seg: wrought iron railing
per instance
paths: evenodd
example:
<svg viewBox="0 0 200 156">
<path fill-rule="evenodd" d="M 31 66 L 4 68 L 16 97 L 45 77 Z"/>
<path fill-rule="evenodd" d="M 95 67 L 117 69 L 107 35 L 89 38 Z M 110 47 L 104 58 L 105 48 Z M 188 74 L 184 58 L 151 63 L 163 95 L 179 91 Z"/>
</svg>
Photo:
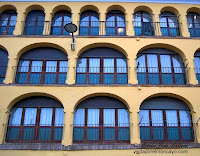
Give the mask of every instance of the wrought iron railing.
<svg viewBox="0 0 200 156">
<path fill-rule="evenodd" d="M 127 84 L 128 82 L 128 67 L 102 67 L 104 68 L 96 67 L 77 67 L 76 70 L 76 84 Z"/>
<path fill-rule="evenodd" d="M 0 20 L 0 35 L 13 35 L 13 32 L 15 28 L 16 22 L 16 20 Z"/>
<path fill-rule="evenodd" d="M 26 66 L 15 66 L 17 67 L 13 67 L 16 74 L 15 73 L 15 78 L 14 82 L 18 84 L 65 84 L 66 79 L 67 77 L 67 73 L 68 67 L 52 67 L 54 66 L 43 68 L 45 67 L 39 66 L 30 66 L 32 67 Z"/>
<path fill-rule="evenodd" d="M 118 125 L 112 124 L 102 124 L 104 125 L 96 124 L 89 124 L 86 126 L 82 124 L 73 124 L 73 144 L 81 145 L 82 144 L 118 144 L 116 143 L 122 144 L 122 143 L 126 144 L 130 143 L 130 132 L 129 127 L 133 124 L 128 123 L 125 123 L 121 124 L 116 124 Z"/>
<path fill-rule="evenodd" d="M 164 85 L 169 84 L 179 84 L 179 85 L 188 83 L 188 68 L 182 67 L 160 67 L 162 68 L 156 67 L 138 67 L 137 69 L 136 67 L 137 73 L 138 84 L 162 84 Z"/>
</svg>

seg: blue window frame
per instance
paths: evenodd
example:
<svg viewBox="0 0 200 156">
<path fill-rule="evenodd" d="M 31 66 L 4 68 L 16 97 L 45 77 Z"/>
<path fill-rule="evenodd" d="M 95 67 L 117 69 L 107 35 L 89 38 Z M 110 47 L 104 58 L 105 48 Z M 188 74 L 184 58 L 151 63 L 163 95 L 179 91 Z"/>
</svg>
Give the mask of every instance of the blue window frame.
<svg viewBox="0 0 200 156">
<path fill-rule="evenodd" d="M 83 11 L 85 12 L 81 13 L 79 26 L 79 35 L 91 35 L 98 36 L 99 34 L 99 27 L 100 23 L 99 20 L 99 16 L 97 12 L 90 10 L 86 10 L 88 11 Z"/>
<path fill-rule="evenodd" d="M 44 26 L 45 15 L 43 11 L 39 10 L 36 10 L 29 12 L 27 16 L 26 20 L 24 24 L 24 33 L 22 34 L 27 35 L 41 35 L 43 34 Z"/>
<path fill-rule="evenodd" d="M 174 14 L 170 12 L 163 12 L 162 14 L 161 12 L 160 19 L 160 26 L 162 34 L 162 36 L 180 36 L 179 22 L 178 17 Z"/>
<path fill-rule="evenodd" d="M 17 15 L 16 11 L 12 10 L 9 10 L 2 12 L 0 16 L 0 35 L 12 35 L 15 28 L 16 23 Z"/>
<path fill-rule="evenodd" d="M 114 11 L 111 11 L 107 13 L 106 22 L 106 35 L 113 36 L 122 36 L 126 35 L 126 24 L 125 17 L 123 12 L 116 10 L 112 10 Z"/>
<path fill-rule="evenodd" d="M 191 37 L 200 37 L 200 18 L 199 14 L 193 12 L 189 12 L 187 15 L 187 19 L 188 27 L 190 34 Z"/>
<path fill-rule="evenodd" d="M 64 27 L 66 24 L 71 22 L 71 13 L 68 11 L 63 10 L 59 11 L 55 13 L 53 19 L 52 17 L 51 31 L 51 35 L 70 35 L 64 28 Z"/>
<path fill-rule="evenodd" d="M 154 34 L 154 30 L 153 25 L 152 18 L 150 14 L 144 11 L 139 11 L 135 13 L 134 16 L 134 27 L 135 35 L 138 36 L 153 36 Z"/>
</svg>

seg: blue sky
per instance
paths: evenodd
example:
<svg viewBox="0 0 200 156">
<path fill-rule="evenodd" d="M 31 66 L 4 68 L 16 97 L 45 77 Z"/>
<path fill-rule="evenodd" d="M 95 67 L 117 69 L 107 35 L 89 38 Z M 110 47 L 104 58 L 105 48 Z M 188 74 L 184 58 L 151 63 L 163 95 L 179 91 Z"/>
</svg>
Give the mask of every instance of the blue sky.
<svg viewBox="0 0 200 156">
<path fill-rule="evenodd" d="M 89 2 L 93 1 L 92 2 L 96 1 L 100 1 L 104 2 L 102 1 L 111 2 L 148 2 L 163 3 L 180 3 L 195 4 L 200 4 L 200 0 L 0 0 L 1 1 L 62 1 L 66 2 L 73 1 L 85 1 Z"/>
</svg>

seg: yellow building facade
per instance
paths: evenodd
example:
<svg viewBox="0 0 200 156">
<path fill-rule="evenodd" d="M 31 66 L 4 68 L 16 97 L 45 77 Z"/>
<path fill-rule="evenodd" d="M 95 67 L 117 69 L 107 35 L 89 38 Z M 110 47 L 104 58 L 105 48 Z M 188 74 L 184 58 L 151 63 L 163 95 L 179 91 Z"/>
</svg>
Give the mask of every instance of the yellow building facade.
<svg viewBox="0 0 200 156">
<path fill-rule="evenodd" d="M 200 4 L 137 3 L 119 2 L 0 2 L 0 57 L 0 73 L 0 94 L 0 145 L 1 155 L 71 155 L 150 155 L 191 155 L 198 156 L 200 151 L 200 130 L 199 123 L 200 115 L 199 92 L 200 42 Z M 79 29 L 74 33 L 75 39 L 75 49 L 71 49 L 72 37 L 64 29 L 64 25 L 72 21 Z M 48 115 L 52 116 L 50 120 Z"/>
</svg>

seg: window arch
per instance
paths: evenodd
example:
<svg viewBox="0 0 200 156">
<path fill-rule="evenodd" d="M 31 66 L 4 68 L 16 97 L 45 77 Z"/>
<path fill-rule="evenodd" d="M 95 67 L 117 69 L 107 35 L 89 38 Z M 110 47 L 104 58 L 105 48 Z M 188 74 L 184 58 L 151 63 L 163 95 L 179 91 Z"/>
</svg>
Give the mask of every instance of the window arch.
<svg viewBox="0 0 200 156">
<path fill-rule="evenodd" d="M 126 23 L 124 13 L 120 11 L 116 10 L 111 10 L 113 11 L 108 12 L 106 18 L 106 35 L 113 35 L 115 36 L 126 35 Z"/>
<path fill-rule="evenodd" d="M 137 55 L 137 75 L 138 83 L 141 84 L 186 84 L 185 69 L 181 56 L 170 50 L 158 48 L 156 49 L 150 49 L 144 50 Z"/>
<path fill-rule="evenodd" d="M 2 12 L 0 16 L 0 35 L 12 35 L 15 28 L 17 16 L 17 12 L 14 10 L 7 10 L 3 12 Z"/>
<path fill-rule="evenodd" d="M 4 80 L 6 75 L 8 60 L 8 55 L 7 51 L 4 50 L 0 48 L 0 83 L 3 83 Z"/>
<path fill-rule="evenodd" d="M 140 137 L 143 142 L 146 141 L 192 141 L 194 140 L 192 124 L 192 121 L 189 108 L 183 101 L 170 97 L 155 97 L 146 100 L 141 104 L 140 109 L 139 117 L 140 133 Z"/>
<path fill-rule="evenodd" d="M 44 25 L 45 15 L 43 11 L 39 10 L 34 10 L 30 12 L 29 12 L 27 16 L 26 20 L 24 24 L 24 35 L 42 35 L 43 33 Z"/>
<path fill-rule="evenodd" d="M 70 23 L 71 21 L 71 13 L 69 11 L 63 10 L 61 10 L 55 13 L 53 18 L 52 19 L 51 31 L 51 35 L 70 35 L 64 28 L 65 24 Z"/>
<path fill-rule="evenodd" d="M 129 120 L 129 114 L 126 106 L 120 101 L 110 97 L 98 96 L 96 97 L 90 98 L 80 103 L 77 107 L 75 111 L 74 118 L 73 141 L 74 144 L 89 143 L 101 143 L 99 144 L 108 143 L 130 143 Z"/>
<path fill-rule="evenodd" d="M 154 35 L 154 30 L 153 25 L 152 18 L 150 14 L 144 11 L 137 11 L 136 13 L 135 11 L 134 18 L 134 27 L 135 35 L 142 36 L 140 35 L 150 36 Z"/>
<path fill-rule="evenodd" d="M 26 98 L 18 102 L 12 107 L 10 115 L 7 129 L 6 142 L 17 142 L 21 143 L 26 142 L 30 142 L 51 143 L 57 143 L 62 141 L 62 137 L 64 121 L 64 116 L 63 107 L 61 103 L 51 98 L 39 96 L 34 96 L 32 97 Z"/>
<path fill-rule="evenodd" d="M 40 47 L 42 48 L 38 48 L 32 49 L 23 54 L 20 58 L 17 69 L 16 78 L 16 83 L 20 83 L 25 84 L 23 83 L 38 84 L 65 84 L 66 79 L 67 75 L 67 71 L 68 61 L 67 56 L 64 52 L 54 48 L 46 47 Z"/>
<path fill-rule="evenodd" d="M 191 12 L 190 11 L 187 15 L 188 28 L 190 33 L 190 36 L 193 37 L 200 37 L 200 17 L 198 13 Z"/>
<path fill-rule="evenodd" d="M 125 56 L 120 52 L 114 49 L 109 48 L 101 47 L 97 48 L 90 49 L 82 53 L 79 58 L 77 62 L 76 80 L 76 84 L 126 84 L 128 83 L 127 68 L 127 61 Z"/>
<path fill-rule="evenodd" d="M 173 13 L 169 12 L 162 12 L 160 16 L 160 26 L 162 34 L 162 36 L 180 36 L 179 24 L 179 20 L 177 16 Z"/>
<path fill-rule="evenodd" d="M 89 10 L 82 12 L 80 18 L 80 22 L 79 26 L 80 30 L 79 31 L 79 35 L 99 35 L 99 17 L 98 13 L 92 10 Z"/>
</svg>

